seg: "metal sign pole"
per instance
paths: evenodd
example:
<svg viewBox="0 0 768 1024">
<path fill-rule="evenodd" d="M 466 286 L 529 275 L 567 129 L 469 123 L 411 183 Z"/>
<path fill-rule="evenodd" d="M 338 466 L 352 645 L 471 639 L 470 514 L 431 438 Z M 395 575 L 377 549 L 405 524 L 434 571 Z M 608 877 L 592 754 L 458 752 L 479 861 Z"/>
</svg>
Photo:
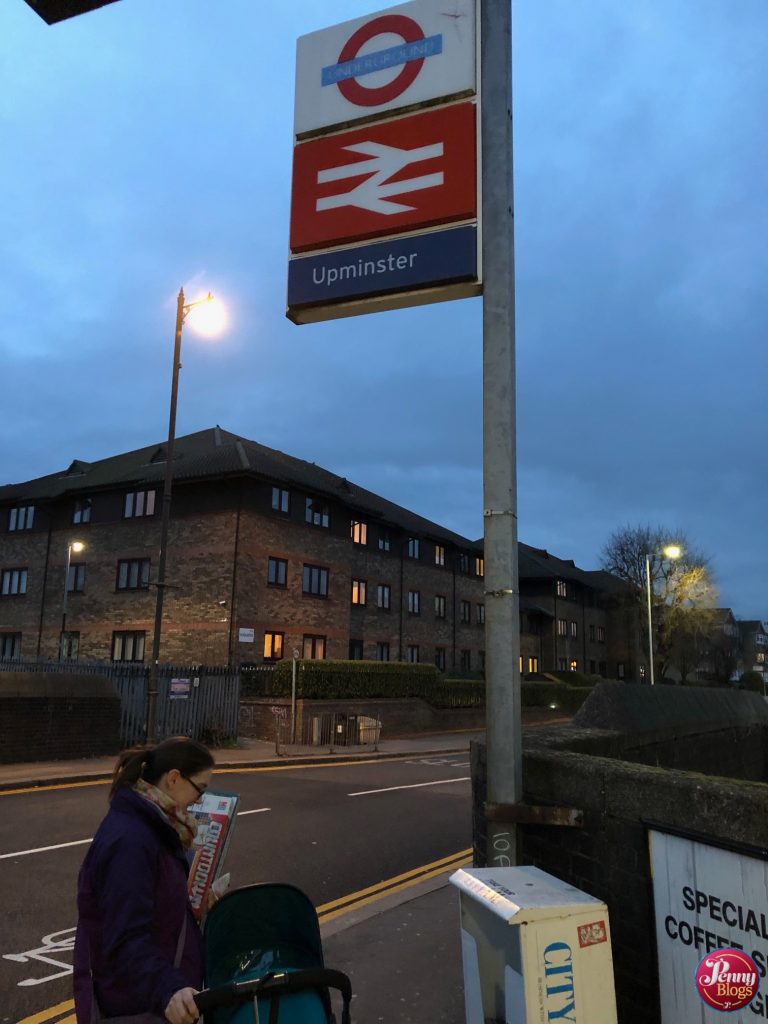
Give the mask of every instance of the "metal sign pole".
<svg viewBox="0 0 768 1024">
<path fill-rule="evenodd" d="M 522 736 L 521 725 L 516 460 L 515 331 L 511 79 L 511 0 L 481 0 L 482 241 L 483 273 L 484 526 L 486 630 L 487 805 L 497 807 L 497 814 L 487 816 L 487 866 L 509 866 L 517 863 L 515 825 L 505 823 L 502 806 L 522 801 Z"/>
</svg>

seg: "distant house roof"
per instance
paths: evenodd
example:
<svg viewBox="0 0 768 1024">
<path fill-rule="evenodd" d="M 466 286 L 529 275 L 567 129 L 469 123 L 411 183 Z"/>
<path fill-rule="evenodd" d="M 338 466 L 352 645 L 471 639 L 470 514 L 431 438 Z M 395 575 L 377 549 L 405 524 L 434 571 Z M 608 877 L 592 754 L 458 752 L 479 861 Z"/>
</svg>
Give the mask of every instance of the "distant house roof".
<svg viewBox="0 0 768 1024">
<path fill-rule="evenodd" d="M 315 495 L 334 499 L 359 510 L 370 517 L 461 548 L 481 550 L 483 546 L 420 516 L 321 467 L 231 433 L 218 427 L 175 438 L 173 483 L 243 476 L 265 478 L 277 484 L 298 487 Z M 135 487 L 162 483 L 165 474 L 166 452 L 164 445 L 155 443 L 146 447 L 93 462 L 76 459 L 65 470 L 32 480 L 0 487 L 0 504 L 45 501 L 108 489 Z"/>
<path fill-rule="evenodd" d="M 555 578 L 580 582 L 594 588 L 598 585 L 591 577 L 596 574 L 581 569 L 576 566 L 573 560 L 565 560 L 553 555 L 545 549 L 535 548 L 523 543 L 519 543 L 519 564 L 518 569 L 520 578 L 536 579 L 543 578 Z"/>
</svg>

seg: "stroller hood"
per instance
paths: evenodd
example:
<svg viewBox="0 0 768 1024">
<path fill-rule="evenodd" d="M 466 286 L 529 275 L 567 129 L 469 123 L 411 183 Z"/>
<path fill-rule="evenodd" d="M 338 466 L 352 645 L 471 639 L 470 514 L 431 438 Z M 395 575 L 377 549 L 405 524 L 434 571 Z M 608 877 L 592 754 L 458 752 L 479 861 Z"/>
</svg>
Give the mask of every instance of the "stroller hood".
<svg viewBox="0 0 768 1024">
<path fill-rule="evenodd" d="M 319 926 L 314 906 L 302 891 L 288 884 L 265 883 L 240 888 L 225 895 L 209 912 L 205 924 L 206 972 L 209 986 L 213 987 L 246 978 L 258 977 L 276 971 L 320 968 L 324 966 Z"/>
</svg>

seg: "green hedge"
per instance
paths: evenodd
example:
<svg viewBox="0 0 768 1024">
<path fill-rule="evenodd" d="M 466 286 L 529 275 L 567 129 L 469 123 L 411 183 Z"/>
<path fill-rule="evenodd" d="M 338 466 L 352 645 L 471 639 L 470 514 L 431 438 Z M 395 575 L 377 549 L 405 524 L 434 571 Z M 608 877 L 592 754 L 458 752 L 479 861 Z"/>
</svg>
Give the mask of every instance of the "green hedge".
<svg viewBox="0 0 768 1024">
<path fill-rule="evenodd" d="M 592 691 L 593 686 L 570 686 L 564 683 L 540 682 L 524 682 L 521 686 L 521 702 L 523 707 L 550 707 L 555 704 L 557 709 L 572 713 L 578 710 Z"/>
<path fill-rule="evenodd" d="M 353 699 L 422 698 L 436 707 L 482 707 L 484 703 L 484 683 L 464 680 L 455 681 L 445 680 L 432 665 L 395 662 L 381 662 L 334 660 L 299 661 L 297 668 L 297 698 L 342 700 Z M 292 661 L 285 660 L 278 663 L 269 675 L 250 673 L 244 668 L 241 673 L 241 692 L 243 697 L 287 697 L 291 695 Z"/>
</svg>

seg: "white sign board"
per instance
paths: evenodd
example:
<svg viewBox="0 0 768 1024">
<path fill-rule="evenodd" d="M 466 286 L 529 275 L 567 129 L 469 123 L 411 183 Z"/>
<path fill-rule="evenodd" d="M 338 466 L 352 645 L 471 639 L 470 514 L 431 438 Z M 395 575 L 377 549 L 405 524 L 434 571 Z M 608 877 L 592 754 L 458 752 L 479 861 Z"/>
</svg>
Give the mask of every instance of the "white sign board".
<svg viewBox="0 0 768 1024">
<path fill-rule="evenodd" d="M 473 95 L 476 91 L 476 17 L 474 0 L 414 0 L 406 3 L 300 37 L 297 42 L 296 96 L 294 129 L 297 136 L 377 116 L 415 105 L 433 102 L 448 97 Z"/>
<path fill-rule="evenodd" d="M 729 1024 L 754 1024 L 757 1019 L 768 1019 L 768 987 L 765 982 L 768 963 L 768 862 L 756 858 L 651 829 L 649 838 L 654 897 L 662 1024 L 722 1024 L 726 1016 Z M 697 992 L 694 975 L 701 960 L 716 948 L 741 948 L 755 960 L 760 976 L 758 994 L 749 1007 L 726 1014 L 705 1005 Z"/>
<path fill-rule="evenodd" d="M 255 643 L 255 628 L 239 628 L 239 643 Z"/>
</svg>

